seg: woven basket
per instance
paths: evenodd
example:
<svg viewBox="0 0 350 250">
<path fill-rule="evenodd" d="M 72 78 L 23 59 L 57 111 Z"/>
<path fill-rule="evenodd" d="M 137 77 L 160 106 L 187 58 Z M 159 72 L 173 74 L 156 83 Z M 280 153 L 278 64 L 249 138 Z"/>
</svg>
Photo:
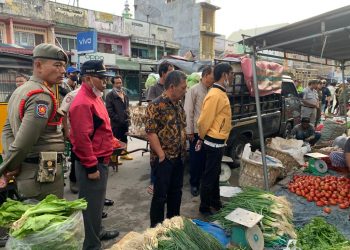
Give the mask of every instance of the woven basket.
<svg viewBox="0 0 350 250">
<path fill-rule="evenodd" d="M 301 165 L 289 154 L 280 150 L 271 148 L 270 146 L 271 140 L 266 140 L 267 145 L 266 146 L 266 154 L 275 158 L 279 159 L 282 163 L 286 170 L 282 171 L 280 177 L 285 177 L 289 171 L 290 172 L 295 167 L 297 167 Z"/>
<path fill-rule="evenodd" d="M 267 146 L 266 149 L 266 154 L 280 160 L 285 168 L 283 171 L 280 171 L 280 176 L 278 176 L 282 178 L 286 176 L 287 176 L 288 172 L 292 171 L 294 167 L 299 167 L 300 165 L 292 156 L 285 152 L 279 150 L 273 149 Z"/>
<path fill-rule="evenodd" d="M 242 187 L 249 187 L 247 186 L 254 187 L 264 189 L 265 186 L 264 183 L 263 165 L 255 163 L 242 159 L 241 160 L 239 178 L 239 186 Z M 270 187 L 275 184 L 276 180 L 280 176 L 281 172 L 281 168 L 268 167 L 268 183 Z"/>
</svg>

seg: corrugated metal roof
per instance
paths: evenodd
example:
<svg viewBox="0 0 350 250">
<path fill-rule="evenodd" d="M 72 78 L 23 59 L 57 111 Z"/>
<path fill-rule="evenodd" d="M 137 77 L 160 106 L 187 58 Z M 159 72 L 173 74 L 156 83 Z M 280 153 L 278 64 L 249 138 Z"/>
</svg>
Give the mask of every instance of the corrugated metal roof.
<svg viewBox="0 0 350 250">
<path fill-rule="evenodd" d="M 268 49 L 318 57 L 335 60 L 342 62 L 350 60 L 350 5 L 289 25 L 263 34 L 247 38 L 243 41 L 239 42 L 250 46 L 255 44 L 259 51 Z"/>
</svg>

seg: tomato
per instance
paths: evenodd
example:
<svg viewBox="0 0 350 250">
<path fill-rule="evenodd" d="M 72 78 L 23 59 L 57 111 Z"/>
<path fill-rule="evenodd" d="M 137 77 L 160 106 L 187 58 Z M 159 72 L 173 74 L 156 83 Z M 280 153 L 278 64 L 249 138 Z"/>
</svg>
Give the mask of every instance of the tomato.
<svg viewBox="0 0 350 250">
<path fill-rule="evenodd" d="M 324 202 L 320 201 L 317 201 L 316 204 L 318 206 L 324 206 Z"/>
<path fill-rule="evenodd" d="M 347 207 L 347 205 L 343 203 L 341 203 L 340 205 L 339 203 L 339 208 L 344 209 L 348 208 Z"/>
<path fill-rule="evenodd" d="M 297 188 L 296 193 L 299 197 L 301 194 L 300 190 L 298 189 Z"/>
<path fill-rule="evenodd" d="M 332 205 L 336 205 L 337 204 L 337 200 L 336 202 L 335 200 L 331 198 L 329 201 L 330 204 Z"/>
<path fill-rule="evenodd" d="M 312 196 L 308 196 L 307 199 L 307 201 L 312 202 L 313 201 L 313 197 Z"/>
<path fill-rule="evenodd" d="M 346 197 L 347 195 L 347 191 L 346 193 L 343 189 L 340 193 L 341 196 Z"/>
<path fill-rule="evenodd" d="M 331 214 L 331 208 L 327 207 L 324 207 L 323 210 L 324 212 L 329 214 L 330 212 Z"/>
</svg>

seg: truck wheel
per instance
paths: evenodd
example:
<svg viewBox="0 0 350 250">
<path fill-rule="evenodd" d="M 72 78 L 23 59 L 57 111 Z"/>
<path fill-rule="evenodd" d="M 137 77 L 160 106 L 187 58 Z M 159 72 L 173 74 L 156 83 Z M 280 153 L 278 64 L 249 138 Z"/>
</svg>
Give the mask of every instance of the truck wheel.
<svg viewBox="0 0 350 250">
<path fill-rule="evenodd" d="M 290 135 L 293 128 L 291 121 L 290 123 L 289 121 L 286 125 L 285 129 L 283 133 L 283 138 L 288 138 Z"/>
<path fill-rule="evenodd" d="M 241 135 L 234 141 L 231 149 L 231 153 L 230 154 L 233 161 L 233 163 L 235 166 L 239 166 L 240 165 L 240 161 L 244 148 L 245 145 L 251 141 L 246 137 L 247 136 Z"/>
</svg>

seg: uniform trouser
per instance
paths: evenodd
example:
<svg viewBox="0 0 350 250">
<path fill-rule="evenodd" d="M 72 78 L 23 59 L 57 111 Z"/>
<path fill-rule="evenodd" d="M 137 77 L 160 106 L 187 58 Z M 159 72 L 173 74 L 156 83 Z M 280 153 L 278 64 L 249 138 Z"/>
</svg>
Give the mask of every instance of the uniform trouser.
<svg viewBox="0 0 350 250">
<path fill-rule="evenodd" d="M 301 109 L 301 118 L 306 117 L 310 119 L 310 124 L 314 125 L 315 127 L 316 121 L 317 109 L 315 108 L 311 108 L 302 106 Z"/>
<path fill-rule="evenodd" d="M 216 148 L 203 144 L 206 156 L 206 161 L 204 170 L 201 181 L 200 197 L 201 199 L 200 209 L 207 212 L 210 208 L 210 206 L 217 207 L 221 205 L 220 198 L 219 179 L 221 171 L 221 163 L 224 151 L 224 147 Z"/>
<path fill-rule="evenodd" d="M 169 218 L 180 215 L 180 210 L 182 194 L 183 181 L 184 169 L 184 165 L 182 160 L 180 157 L 175 159 L 170 160 L 166 159 L 160 163 L 159 162 L 155 163 L 154 169 L 154 173 L 156 177 L 154 184 L 153 196 L 151 204 L 150 213 L 151 227 L 155 227 L 159 223 L 160 223 L 164 220 L 165 202 L 167 205 L 167 213 L 166 217 Z"/>
<path fill-rule="evenodd" d="M 97 250 L 102 249 L 102 245 L 99 237 L 101 229 L 103 207 L 104 203 L 107 185 L 108 175 L 108 167 L 100 162 L 97 167 L 100 173 L 100 180 L 90 180 L 85 169 L 78 160 L 76 162 L 76 170 L 77 180 L 79 188 L 79 198 L 84 198 L 88 203 L 87 209 L 83 210 L 83 214 L 85 233 L 85 238 L 83 246 L 83 250 Z"/>
<path fill-rule="evenodd" d="M 200 183 L 200 179 L 205 165 L 205 154 L 204 149 L 197 151 L 195 149 L 196 144 L 198 140 L 199 139 L 198 134 L 194 134 L 194 138 L 192 142 L 190 140 L 190 146 L 189 150 L 190 158 L 190 186 L 199 188 Z"/>
<path fill-rule="evenodd" d="M 23 162 L 21 165 L 21 169 L 19 174 L 16 178 L 16 182 L 19 196 L 24 199 L 30 199 L 43 200 L 47 195 L 52 194 L 56 195 L 59 198 L 63 198 L 64 186 L 64 182 L 62 170 L 62 164 L 60 163 L 57 164 L 57 169 L 55 178 L 54 182 L 49 182 L 41 183 L 36 180 L 39 167 L 39 165 L 30 163 Z"/>
<path fill-rule="evenodd" d="M 345 107 L 344 103 L 339 103 L 339 115 L 341 116 L 345 116 L 347 112 L 347 104 Z"/>
</svg>

